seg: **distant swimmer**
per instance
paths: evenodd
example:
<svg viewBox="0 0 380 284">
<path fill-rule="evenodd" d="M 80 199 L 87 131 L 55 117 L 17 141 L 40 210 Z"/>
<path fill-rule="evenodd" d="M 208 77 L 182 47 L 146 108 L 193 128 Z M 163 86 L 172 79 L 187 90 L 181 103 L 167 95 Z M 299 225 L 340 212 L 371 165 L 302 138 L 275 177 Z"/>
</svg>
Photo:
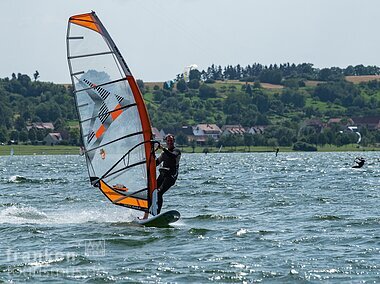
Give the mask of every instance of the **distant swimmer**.
<svg viewBox="0 0 380 284">
<path fill-rule="evenodd" d="M 359 168 L 363 167 L 363 166 L 365 163 L 365 159 L 362 157 L 357 157 L 354 162 L 357 164 L 352 167 L 353 168 Z"/>
<path fill-rule="evenodd" d="M 276 157 L 277 157 L 279 150 L 279 148 L 277 148 L 276 151 L 275 155 L 276 153 Z"/>
</svg>

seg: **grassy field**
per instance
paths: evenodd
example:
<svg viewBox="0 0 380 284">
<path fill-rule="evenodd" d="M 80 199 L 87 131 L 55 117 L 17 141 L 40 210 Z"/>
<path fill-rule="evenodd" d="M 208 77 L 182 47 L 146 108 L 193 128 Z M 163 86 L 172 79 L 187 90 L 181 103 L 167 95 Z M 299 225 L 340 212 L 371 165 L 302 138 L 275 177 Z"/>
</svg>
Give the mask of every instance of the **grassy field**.
<svg viewBox="0 0 380 284">
<path fill-rule="evenodd" d="M 15 155 L 79 155 L 79 147 L 75 146 L 45 146 L 37 145 L 39 146 L 27 145 L 2 145 L 0 148 L 0 156 L 9 156 L 11 152 L 11 149 L 13 149 Z M 334 146 L 330 146 L 318 147 L 318 152 L 335 152 L 356 151 L 360 152 L 369 151 L 380 151 L 380 147 L 359 147 L 355 144 L 352 144 L 340 147 Z M 247 148 L 249 147 L 239 146 L 237 147 L 223 147 L 220 150 L 221 153 L 246 152 L 275 152 L 275 147 L 258 146 Z M 196 147 L 194 150 L 195 153 L 203 153 L 207 151 L 210 153 L 218 153 L 220 148 L 212 147 Z M 185 147 L 179 146 L 183 153 L 193 153 L 193 147 Z M 292 147 L 279 147 L 280 152 L 293 152 Z"/>
</svg>

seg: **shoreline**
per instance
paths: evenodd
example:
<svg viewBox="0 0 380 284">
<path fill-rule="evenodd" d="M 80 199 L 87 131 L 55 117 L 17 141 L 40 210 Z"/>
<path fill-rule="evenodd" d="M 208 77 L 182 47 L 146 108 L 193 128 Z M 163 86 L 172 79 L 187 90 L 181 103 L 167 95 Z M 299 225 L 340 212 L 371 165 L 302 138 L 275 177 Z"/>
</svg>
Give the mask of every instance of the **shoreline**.
<svg viewBox="0 0 380 284">
<path fill-rule="evenodd" d="M 0 156 L 11 156 L 11 152 L 13 148 L 13 155 L 17 156 L 32 155 L 80 155 L 79 146 L 66 146 L 58 145 L 54 146 L 38 145 L 0 145 Z M 217 153 L 260 153 L 275 152 L 275 147 L 258 146 L 246 147 L 242 146 L 230 147 L 223 147 L 219 152 L 219 148 L 215 147 L 195 147 L 193 152 L 193 148 L 188 146 L 176 146 L 184 153 L 206 153 L 210 154 Z M 380 151 L 380 147 L 359 147 L 353 144 L 349 144 L 341 147 L 333 146 L 318 147 L 318 152 L 369 152 Z M 290 152 L 308 152 L 306 151 L 295 151 L 290 147 L 279 147 L 279 153 Z"/>
</svg>

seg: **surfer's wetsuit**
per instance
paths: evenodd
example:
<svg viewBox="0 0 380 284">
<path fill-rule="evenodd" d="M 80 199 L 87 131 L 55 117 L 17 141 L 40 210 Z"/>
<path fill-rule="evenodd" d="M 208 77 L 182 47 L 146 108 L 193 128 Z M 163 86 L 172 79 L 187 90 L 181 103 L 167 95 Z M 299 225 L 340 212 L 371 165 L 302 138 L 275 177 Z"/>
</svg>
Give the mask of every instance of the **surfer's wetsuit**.
<svg viewBox="0 0 380 284">
<path fill-rule="evenodd" d="M 162 166 L 158 169 L 160 173 L 157 179 L 158 197 L 158 214 L 160 213 L 163 202 L 163 195 L 170 187 L 174 185 L 178 176 L 179 164 L 181 153 L 178 148 L 174 148 L 170 150 L 166 148 L 163 148 L 163 152 L 161 154 L 156 160 L 156 165 L 160 165 L 162 162 Z"/>
<path fill-rule="evenodd" d="M 359 158 L 354 161 L 358 164 L 354 166 L 351 168 L 360 168 L 364 165 L 365 161 L 365 159 L 361 158 Z"/>
</svg>

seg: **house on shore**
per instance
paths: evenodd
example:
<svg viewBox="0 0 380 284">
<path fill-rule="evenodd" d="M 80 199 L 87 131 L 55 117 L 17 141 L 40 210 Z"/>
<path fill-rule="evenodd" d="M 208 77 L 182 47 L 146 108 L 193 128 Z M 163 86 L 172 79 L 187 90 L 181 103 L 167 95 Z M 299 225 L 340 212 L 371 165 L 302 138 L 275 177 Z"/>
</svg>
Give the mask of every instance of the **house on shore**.
<svg viewBox="0 0 380 284">
<path fill-rule="evenodd" d="M 352 126 L 354 125 L 354 121 L 350 118 L 330 118 L 327 123 L 327 126 L 332 126 L 334 124 L 341 125 L 339 126 L 345 127 Z"/>
<path fill-rule="evenodd" d="M 221 130 L 222 130 L 222 136 L 227 135 L 244 135 L 246 133 L 246 129 L 240 125 L 224 125 Z"/>
<path fill-rule="evenodd" d="M 48 133 L 44 139 L 43 141 L 46 142 L 46 145 L 50 145 L 53 146 L 58 144 L 62 141 L 62 137 L 60 133 L 56 132 L 54 133 Z"/>
<path fill-rule="evenodd" d="M 55 129 L 53 123 L 49 122 L 35 122 L 31 124 L 26 126 L 27 130 L 28 131 L 33 128 L 33 129 L 38 130 L 46 130 L 53 131 Z"/>
<path fill-rule="evenodd" d="M 267 126 L 261 125 L 257 126 L 254 126 L 246 128 L 246 133 L 255 135 L 258 134 L 263 134 L 266 127 Z"/>
<path fill-rule="evenodd" d="M 152 127 L 153 138 L 159 142 L 162 143 L 165 136 L 165 132 L 163 130 L 159 130 L 155 127 Z"/>
<path fill-rule="evenodd" d="M 369 130 L 380 130 L 380 116 L 370 116 L 366 117 L 352 117 L 355 127 L 356 126 L 359 128 L 364 127 L 368 129 Z"/>
<path fill-rule="evenodd" d="M 222 130 L 215 124 L 198 124 L 192 128 L 194 137 L 194 139 L 197 143 L 201 145 L 205 144 L 208 139 L 218 140 L 222 133 Z"/>
<path fill-rule="evenodd" d="M 196 136 L 204 136 L 208 138 L 212 138 L 215 140 L 217 140 L 220 136 L 222 132 L 222 130 L 215 124 L 199 124 L 194 127 L 193 128 L 193 134 Z"/>
</svg>

